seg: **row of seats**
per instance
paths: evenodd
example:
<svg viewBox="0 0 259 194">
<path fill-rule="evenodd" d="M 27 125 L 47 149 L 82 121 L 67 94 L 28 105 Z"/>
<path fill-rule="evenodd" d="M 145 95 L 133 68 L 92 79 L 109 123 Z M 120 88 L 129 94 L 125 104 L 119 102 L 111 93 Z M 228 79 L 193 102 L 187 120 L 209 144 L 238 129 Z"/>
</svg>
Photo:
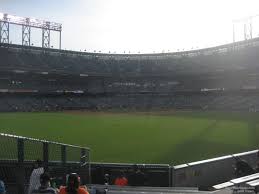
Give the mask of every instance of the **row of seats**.
<svg viewBox="0 0 259 194">
<path fill-rule="evenodd" d="M 200 74 L 212 72 L 237 71 L 248 69 L 252 72 L 259 70 L 257 53 L 259 49 L 257 46 L 245 47 L 241 50 L 231 51 L 224 53 L 212 53 L 208 55 L 203 54 L 191 57 L 185 56 L 177 57 L 173 56 L 141 57 L 141 55 L 137 57 L 125 56 L 120 58 L 112 55 L 104 57 L 101 55 L 87 54 L 89 55 L 75 55 L 73 52 L 69 54 L 52 52 L 51 49 L 47 52 L 32 50 L 21 49 L 10 47 L 11 48 L 1 47 L 0 50 L 0 69 L 16 69 L 30 71 L 64 72 L 69 73 L 82 74 L 80 73 L 91 74 L 128 75 L 172 74 Z"/>
<path fill-rule="evenodd" d="M 130 109 L 135 110 L 147 110 L 158 109 L 162 110 L 171 109 L 187 109 L 210 110 L 226 110 L 247 111 L 251 111 L 255 112 L 259 111 L 259 103 L 257 94 L 251 94 L 246 96 L 242 95 L 203 95 L 205 94 L 195 95 L 153 95 L 144 94 L 140 95 L 127 95 L 105 96 L 68 96 L 64 95 L 56 96 L 39 96 L 41 95 L 33 96 L 30 95 L 26 96 L 18 96 L 8 95 L 0 96 L 0 111 L 37 111 L 74 110 L 84 109 L 91 110 L 100 110 L 115 109 L 126 110 Z"/>
</svg>

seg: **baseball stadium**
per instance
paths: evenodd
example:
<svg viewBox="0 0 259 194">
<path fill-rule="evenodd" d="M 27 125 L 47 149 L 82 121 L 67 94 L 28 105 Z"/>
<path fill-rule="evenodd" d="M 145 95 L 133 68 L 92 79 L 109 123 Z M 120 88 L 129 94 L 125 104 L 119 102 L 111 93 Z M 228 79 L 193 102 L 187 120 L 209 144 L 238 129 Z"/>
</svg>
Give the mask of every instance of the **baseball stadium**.
<svg viewBox="0 0 259 194">
<path fill-rule="evenodd" d="M 259 38 L 253 37 L 240 41 L 207 48 L 185 51 L 144 54 L 123 54 L 69 51 L 61 48 L 61 37 L 62 25 L 55 23 L 13 16 L 6 14 L 0 14 L 0 137 L 1 141 L 0 156 L 0 179 L 4 180 L 9 193 L 27 193 L 30 171 L 35 160 L 39 159 L 43 161 L 44 165 L 56 179 L 62 182 L 62 173 L 67 174 L 71 171 L 79 173 L 83 183 L 89 185 L 89 190 L 114 194 L 127 193 L 168 193 L 211 192 L 228 193 L 241 191 L 236 189 L 241 184 L 234 182 L 233 166 L 236 160 L 243 159 L 255 169 L 258 159 L 257 150 L 259 142 Z M 149 180 L 139 187 L 117 188 L 111 183 L 122 169 L 128 175 L 136 165 L 147 174 Z M 12 44 L 9 39 L 9 29 L 11 25 L 21 26 L 22 30 L 22 45 Z M 30 28 L 40 28 L 42 32 L 42 47 L 33 46 L 30 42 Z M 256 182 L 259 186 L 259 175 L 254 172 L 254 178 L 241 182 L 246 186 L 242 193 L 256 192 Z M 50 48 L 50 35 L 52 31 L 60 33 L 60 48 Z M 105 190 L 100 177 L 110 175 L 109 189 Z M 225 182 L 231 185 L 221 185 Z"/>
</svg>

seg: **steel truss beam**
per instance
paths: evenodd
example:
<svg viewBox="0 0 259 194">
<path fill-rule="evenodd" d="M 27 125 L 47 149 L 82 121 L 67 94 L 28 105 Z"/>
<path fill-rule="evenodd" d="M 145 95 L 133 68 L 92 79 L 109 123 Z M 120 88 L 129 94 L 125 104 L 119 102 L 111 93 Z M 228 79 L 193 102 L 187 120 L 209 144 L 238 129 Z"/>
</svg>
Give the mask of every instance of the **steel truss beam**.
<svg viewBox="0 0 259 194">
<path fill-rule="evenodd" d="M 28 18 L 16 16 L 11 15 L 7 14 L 0 13 L 0 21 L 4 19 L 4 20 L 9 22 L 10 24 L 21 25 L 27 25 L 34 28 L 44 28 L 44 25 L 45 27 L 47 22 L 50 30 L 55 31 L 61 31 L 62 29 L 62 24 L 57 23 L 53 22 L 46 21 L 33 18 L 30 18 L 28 23 Z"/>
<path fill-rule="evenodd" d="M 7 14 L 0 13 L 0 43 L 9 43 L 9 25 L 11 24 L 18 25 L 22 26 L 22 45 L 26 46 L 30 46 L 31 44 L 31 28 L 38 28 L 42 30 L 42 47 L 45 48 L 50 48 L 50 35 L 51 31 L 54 31 L 59 32 L 59 49 L 61 49 L 61 37 L 62 25 L 58 23 L 41 20 L 32 18 L 27 18 L 15 16 Z"/>
<path fill-rule="evenodd" d="M 46 22 L 42 29 L 42 47 L 45 48 L 50 48 L 50 31 L 49 24 L 50 26 L 49 22 Z"/>
<path fill-rule="evenodd" d="M 31 27 L 28 25 L 22 25 L 22 45 L 25 46 L 30 46 L 31 44 L 30 45 L 31 33 Z M 26 18 L 26 23 L 29 24 L 30 20 L 29 18 Z"/>
<path fill-rule="evenodd" d="M 3 18 L 4 19 L 0 20 L 0 43 L 7 43 L 8 45 L 9 41 L 9 23 L 7 18 L 7 14 L 5 14 L 4 13 Z"/>
</svg>

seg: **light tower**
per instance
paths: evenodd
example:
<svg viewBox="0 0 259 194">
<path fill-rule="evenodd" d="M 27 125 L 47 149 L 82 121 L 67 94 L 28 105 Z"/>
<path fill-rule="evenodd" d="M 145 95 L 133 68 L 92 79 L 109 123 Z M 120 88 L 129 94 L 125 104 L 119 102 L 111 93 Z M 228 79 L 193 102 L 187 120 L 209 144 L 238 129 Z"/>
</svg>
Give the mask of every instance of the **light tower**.
<svg viewBox="0 0 259 194">
<path fill-rule="evenodd" d="M 253 20 L 257 17 L 259 17 L 259 15 L 253 15 L 255 16 L 251 16 L 235 20 L 232 21 L 233 27 L 233 42 L 237 41 L 236 40 L 236 30 L 235 28 L 237 24 L 239 24 L 243 25 L 243 34 L 244 40 L 252 39 L 253 37 Z"/>
<path fill-rule="evenodd" d="M 9 24 L 7 16 L 7 14 L 2 14 L 2 19 L 0 19 L 0 43 L 7 43 L 8 45 L 9 41 Z"/>
<path fill-rule="evenodd" d="M 42 31 L 42 47 L 45 48 L 50 48 L 50 36 L 52 31 L 58 32 L 59 34 L 59 49 L 61 49 L 61 38 L 62 24 L 32 18 L 28 18 L 22 17 L 6 14 L 0 13 L 0 43 L 10 44 L 9 38 L 10 30 L 10 25 L 15 25 L 22 26 L 22 45 L 25 46 L 31 46 L 31 28 L 35 28 L 43 30 Z"/>
</svg>

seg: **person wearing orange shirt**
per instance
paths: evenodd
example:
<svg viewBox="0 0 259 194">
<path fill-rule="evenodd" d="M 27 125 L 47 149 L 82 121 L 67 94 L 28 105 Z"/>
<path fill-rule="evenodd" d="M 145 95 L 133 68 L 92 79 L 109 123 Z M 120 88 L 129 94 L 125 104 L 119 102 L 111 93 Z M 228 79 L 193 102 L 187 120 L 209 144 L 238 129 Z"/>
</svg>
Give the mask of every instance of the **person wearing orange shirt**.
<svg viewBox="0 0 259 194">
<path fill-rule="evenodd" d="M 72 173 L 68 176 L 67 185 L 68 186 L 62 187 L 60 189 L 59 194 L 89 194 L 86 187 L 82 186 L 80 186 L 80 178 L 76 173 Z"/>
<path fill-rule="evenodd" d="M 123 172 L 121 170 L 120 174 L 115 180 L 114 184 L 118 186 L 127 186 L 128 184 L 128 180 L 125 176 Z"/>
</svg>

